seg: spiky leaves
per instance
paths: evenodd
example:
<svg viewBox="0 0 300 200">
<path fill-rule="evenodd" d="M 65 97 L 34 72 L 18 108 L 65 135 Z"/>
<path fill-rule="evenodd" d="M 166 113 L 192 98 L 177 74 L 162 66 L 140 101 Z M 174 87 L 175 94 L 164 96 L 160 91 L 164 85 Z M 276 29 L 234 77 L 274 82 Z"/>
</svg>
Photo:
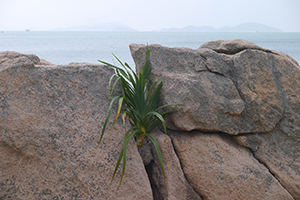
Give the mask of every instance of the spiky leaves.
<svg viewBox="0 0 300 200">
<path fill-rule="evenodd" d="M 113 174 L 112 181 L 113 181 L 121 161 L 123 160 L 123 166 L 120 184 L 121 184 L 125 171 L 126 161 L 126 152 L 127 146 L 132 137 L 136 136 L 136 143 L 140 147 L 147 136 L 153 143 L 159 158 L 163 176 L 165 182 L 165 175 L 161 153 L 155 138 L 150 135 L 149 132 L 158 125 L 162 123 L 166 134 L 166 123 L 164 119 L 173 112 L 178 110 L 171 110 L 161 113 L 159 112 L 164 108 L 172 106 L 177 104 L 172 104 L 164 105 L 159 107 L 159 97 L 163 84 L 162 82 L 158 83 L 158 82 L 151 83 L 149 77 L 151 71 L 150 62 L 150 51 L 147 46 L 146 53 L 146 58 L 138 75 L 133 71 L 127 63 L 123 63 L 114 55 L 117 60 L 122 66 L 123 68 L 98 60 L 98 61 L 115 69 L 116 73 L 111 78 L 109 82 L 109 97 L 111 96 L 116 85 L 120 81 L 123 94 L 113 97 L 110 104 L 107 117 L 103 127 L 99 143 L 101 142 L 108 122 L 111 115 L 114 111 L 118 111 L 112 126 L 113 126 L 119 116 L 121 111 L 123 110 L 122 118 L 125 125 L 125 119 L 127 115 L 132 128 L 126 131 L 122 149 Z M 119 98 L 118 109 L 112 109 L 114 103 Z M 111 89 L 111 87 L 114 76 L 117 77 Z"/>
</svg>

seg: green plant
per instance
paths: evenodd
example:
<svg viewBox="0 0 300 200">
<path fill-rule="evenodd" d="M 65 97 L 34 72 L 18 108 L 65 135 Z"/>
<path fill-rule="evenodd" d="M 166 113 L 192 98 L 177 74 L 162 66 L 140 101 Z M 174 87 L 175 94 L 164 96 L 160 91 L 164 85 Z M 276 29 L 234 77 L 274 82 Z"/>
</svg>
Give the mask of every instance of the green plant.
<svg viewBox="0 0 300 200">
<path fill-rule="evenodd" d="M 133 71 L 127 63 L 123 63 L 113 54 L 117 61 L 122 65 L 123 69 L 111 64 L 98 60 L 102 63 L 115 69 L 115 74 L 109 79 L 109 99 L 112 94 L 116 84 L 120 81 L 123 94 L 113 97 L 110 103 L 107 117 L 103 127 L 99 143 L 101 142 L 108 122 L 111 115 L 115 110 L 117 113 L 112 126 L 115 124 L 120 114 L 121 110 L 124 110 L 122 117 L 124 125 L 125 127 L 125 119 L 128 115 L 131 128 L 127 131 L 126 131 L 122 149 L 115 168 L 111 181 L 112 182 L 116 174 L 118 168 L 123 158 L 123 168 L 121 178 L 119 185 L 120 186 L 124 175 L 126 163 L 126 151 L 129 141 L 135 136 L 137 146 L 141 146 L 145 138 L 148 137 L 153 143 L 159 159 L 165 183 L 165 173 L 161 153 L 157 142 L 154 137 L 149 134 L 151 130 L 161 123 L 163 127 L 166 134 L 166 123 L 164 119 L 173 112 L 178 110 L 171 110 L 160 113 L 158 112 L 162 109 L 177 104 L 171 104 L 159 106 L 159 96 L 164 83 L 159 83 L 155 82 L 152 84 L 149 77 L 151 71 L 150 62 L 150 51 L 147 45 L 146 54 L 146 58 L 138 75 Z M 114 103 L 118 98 L 119 100 L 117 109 L 112 108 Z M 117 77 L 112 87 L 113 78 Z"/>
</svg>

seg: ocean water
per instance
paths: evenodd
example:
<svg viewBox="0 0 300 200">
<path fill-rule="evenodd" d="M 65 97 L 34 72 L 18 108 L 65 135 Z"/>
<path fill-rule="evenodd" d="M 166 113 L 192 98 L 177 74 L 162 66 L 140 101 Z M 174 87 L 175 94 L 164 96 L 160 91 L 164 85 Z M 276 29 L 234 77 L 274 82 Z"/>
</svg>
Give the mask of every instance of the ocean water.
<svg viewBox="0 0 300 200">
<path fill-rule="evenodd" d="M 113 52 L 121 61 L 126 62 L 134 68 L 134 63 L 129 50 L 129 44 L 133 43 L 142 44 L 159 44 L 170 47 L 184 47 L 196 49 L 206 42 L 214 40 L 224 40 L 243 39 L 254 43 L 264 48 L 277 50 L 287 54 L 294 58 L 300 64 L 300 33 L 287 33 L 283 32 L 279 33 L 217 33 L 173 32 L 49 32 L 21 31 L 19 32 L 0 32 L 0 51 L 15 51 L 28 54 L 35 54 L 41 58 L 46 60 L 54 64 L 67 64 L 71 62 L 81 62 L 98 63 L 98 59 L 111 63 L 116 63 L 112 55 Z"/>
</svg>

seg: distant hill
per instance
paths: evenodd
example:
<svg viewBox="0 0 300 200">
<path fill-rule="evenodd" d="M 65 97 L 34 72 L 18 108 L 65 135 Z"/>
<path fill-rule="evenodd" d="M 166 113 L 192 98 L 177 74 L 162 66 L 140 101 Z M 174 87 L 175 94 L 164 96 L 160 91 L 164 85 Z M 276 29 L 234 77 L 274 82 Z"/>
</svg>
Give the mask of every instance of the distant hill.
<svg viewBox="0 0 300 200">
<path fill-rule="evenodd" d="M 268 26 L 258 23 L 245 23 L 237 26 L 231 27 L 224 27 L 220 29 L 217 30 L 220 32 L 283 32 L 282 30 Z"/>
<path fill-rule="evenodd" d="M 162 29 L 159 31 L 164 32 L 283 32 L 282 30 L 268 26 L 258 23 L 244 23 L 237 26 L 231 27 L 229 27 L 228 26 L 218 29 L 216 29 L 210 26 L 203 26 L 199 27 L 193 26 L 187 26 L 183 28 L 176 28 Z"/>
<path fill-rule="evenodd" d="M 137 30 L 124 25 L 121 23 L 117 22 L 113 22 L 111 23 L 100 23 L 93 26 L 74 26 L 70 27 L 53 29 L 52 31 L 91 31 L 116 32 L 130 32 L 137 31 Z"/>
</svg>

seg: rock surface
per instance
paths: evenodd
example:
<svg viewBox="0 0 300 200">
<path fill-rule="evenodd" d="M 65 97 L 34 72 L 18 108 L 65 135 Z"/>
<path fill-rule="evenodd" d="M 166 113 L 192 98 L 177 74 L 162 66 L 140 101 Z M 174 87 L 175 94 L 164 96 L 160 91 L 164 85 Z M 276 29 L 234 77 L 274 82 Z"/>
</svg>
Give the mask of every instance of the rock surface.
<svg viewBox="0 0 300 200">
<path fill-rule="evenodd" d="M 266 134 L 251 134 L 243 136 L 237 136 L 236 139 L 242 146 L 248 147 L 254 152 L 254 156 L 262 163 L 267 166 L 271 173 L 276 177 L 283 187 L 285 187 L 294 198 L 296 200 L 300 200 L 300 131 L 296 132 L 289 130 L 289 132 L 285 132 L 287 128 L 293 129 L 298 127 L 295 125 L 288 125 L 292 127 L 285 127 L 281 123 L 280 126 L 274 130 Z M 299 127 L 299 121 L 297 121 L 298 125 Z"/>
<path fill-rule="evenodd" d="M 0 199 L 152 199 L 151 186 L 141 158 L 133 141 L 128 145 L 126 170 L 123 182 L 119 188 L 120 170 L 110 186 L 110 182 L 120 151 L 124 134 L 122 122 L 118 122 L 113 128 L 111 138 L 107 133 L 99 147 L 97 145 L 109 104 L 107 97 L 107 83 L 114 71 L 105 66 L 86 64 L 74 64 L 66 66 L 49 65 L 45 66 L 41 65 L 38 57 L 33 55 L 25 55 L 14 52 L 0 52 Z"/>
<path fill-rule="evenodd" d="M 186 179 L 182 169 L 181 164 L 176 154 L 170 137 L 162 133 L 159 129 L 155 129 L 152 133 L 152 135 L 156 140 L 159 146 L 162 156 L 165 173 L 166 180 L 166 184 L 164 184 L 164 181 L 159 160 L 154 146 L 151 141 L 153 160 L 151 164 L 147 167 L 150 180 L 151 181 L 154 199 L 159 200 L 188 199 L 197 200 L 201 200 L 201 197 L 194 190 Z"/>
<path fill-rule="evenodd" d="M 276 51 L 265 49 L 247 41 L 236 40 L 232 41 L 214 41 L 203 44 L 199 49 L 195 50 L 184 48 L 169 48 L 158 45 L 149 45 L 151 65 L 152 69 L 151 76 L 152 81 L 163 81 L 164 85 L 161 97 L 162 104 L 179 103 L 179 111 L 170 117 L 167 124 L 168 128 L 176 130 L 174 134 L 170 134 L 187 179 L 202 199 L 218 199 L 223 195 L 237 198 L 245 190 L 244 196 L 253 199 L 259 198 L 272 199 L 275 193 L 282 197 L 290 199 L 289 193 L 294 199 L 300 199 L 300 108 L 300 68 L 297 62 L 286 54 Z M 131 44 L 130 48 L 138 70 L 145 57 L 146 45 Z M 192 130 L 203 131 L 194 133 L 184 132 Z M 250 188 L 256 188 L 251 193 Z M 242 184 L 249 187 L 244 189 Z M 256 172 L 262 176 L 257 177 Z M 201 178 L 207 180 L 207 184 Z M 206 143 L 212 144 L 209 147 Z M 217 162 L 221 162 L 221 166 Z"/>
<path fill-rule="evenodd" d="M 291 82 L 298 82 L 297 77 L 294 73 L 299 72 L 299 68 L 291 58 L 279 52 L 275 53 L 261 48 L 250 49 L 256 46 L 252 43 L 238 40 L 238 41 L 227 42 L 224 46 L 228 47 L 228 51 L 222 50 L 223 53 L 219 53 L 214 49 L 220 42 L 211 43 L 212 48 L 205 44 L 197 50 L 182 48 L 169 48 L 158 45 L 150 45 L 151 55 L 152 76 L 153 80 L 164 81 L 164 89 L 161 96 L 163 104 L 174 103 L 178 103 L 182 105 L 178 107 L 180 111 L 170 117 L 173 126 L 169 124 L 169 128 L 188 131 L 195 130 L 208 131 L 215 132 L 219 131 L 234 135 L 248 133 L 254 133 L 265 132 L 273 130 L 283 116 L 286 101 L 283 89 L 284 80 L 291 80 Z M 141 66 L 144 59 L 145 46 L 132 44 L 130 47 L 137 67 Z M 236 45 L 239 49 L 235 49 Z"/>
<path fill-rule="evenodd" d="M 197 192 L 204 199 L 226 199 L 230 200 L 249 199 L 255 200 L 256 199 L 274 200 L 289 199 L 293 199 L 291 195 L 286 191 L 264 165 L 258 162 L 249 150 L 238 145 L 228 135 L 213 133 L 203 133 L 195 131 L 191 132 L 176 132 L 174 131 L 169 133 L 173 141 L 177 153 L 182 164 L 182 167 L 189 182 Z"/>
</svg>

